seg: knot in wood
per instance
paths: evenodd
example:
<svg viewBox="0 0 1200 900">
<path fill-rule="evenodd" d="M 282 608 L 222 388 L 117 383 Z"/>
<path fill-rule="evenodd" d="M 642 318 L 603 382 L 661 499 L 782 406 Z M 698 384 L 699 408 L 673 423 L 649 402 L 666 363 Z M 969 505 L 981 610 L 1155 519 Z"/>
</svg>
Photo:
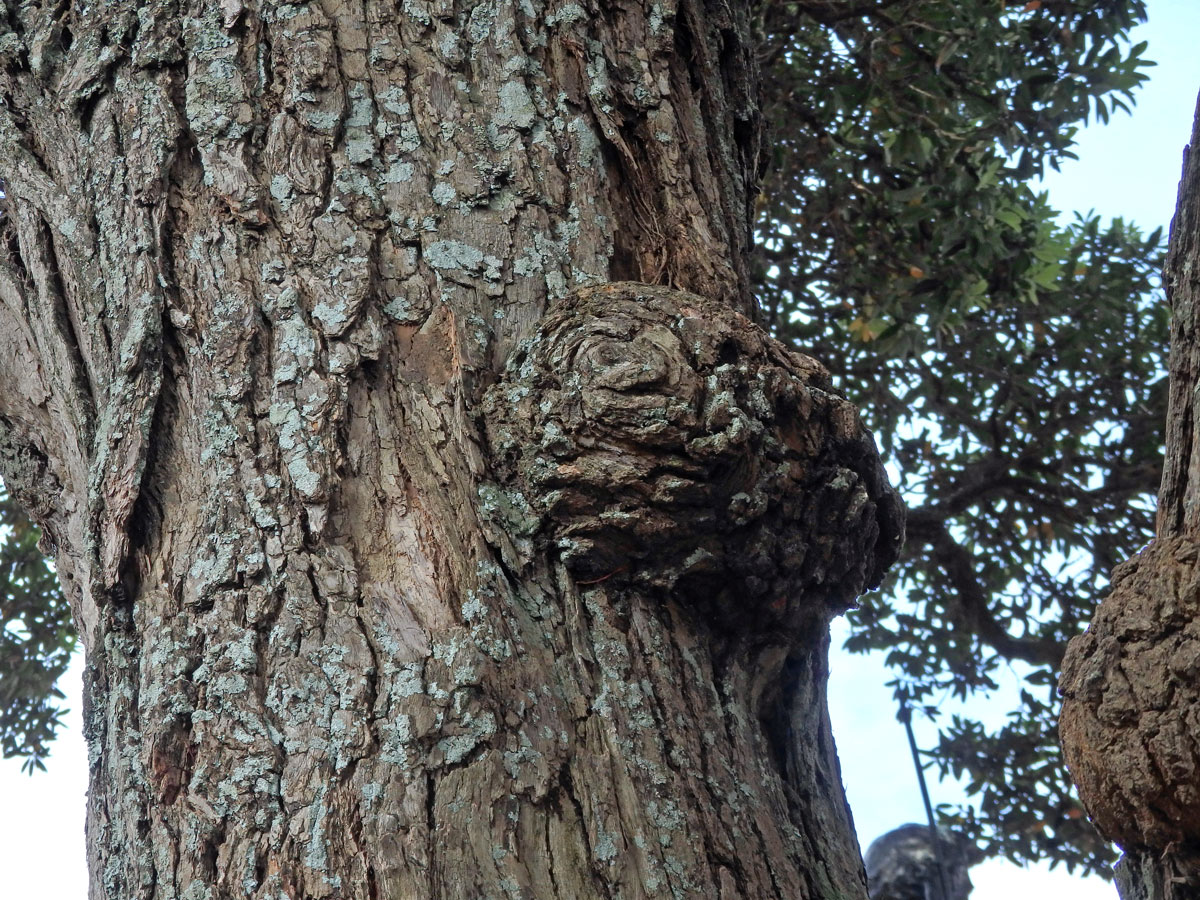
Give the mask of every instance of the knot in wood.
<svg viewBox="0 0 1200 900">
<path fill-rule="evenodd" d="M 888 483 L 873 440 L 850 403 L 832 390 L 827 371 L 815 361 L 788 350 L 739 313 L 702 297 L 661 287 L 619 282 L 580 290 L 549 310 L 535 336 L 513 355 L 500 382 L 489 390 L 482 407 L 499 479 L 506 490 L 518 492 L 536 520 L 531 528 L 581 582 L 613 577 L 669 588 L 678 599 L 742 609 L 752 603 L 787 621 L 817 590 L 829 607 L 844 608 L 865 588 L 875 585 L 896 556 L 903 533 L 903 510 Z"/>
<path fill-rule="evenodd" d="M 1200 832 L 1200 716 L 1200 543 L 1179 536 L 1156 540 L 1113 572 L 1111 593 L 1102 601 L 1088 630 L 1069 643 L 1059 684 L 1064 698 L 1060 721 L 1060 734 L 1066 759 L 1092 820 L 1104 835 L 1125 848 L 1192 853 L 1200 860 L 1195 838 Z"/>
</svg>

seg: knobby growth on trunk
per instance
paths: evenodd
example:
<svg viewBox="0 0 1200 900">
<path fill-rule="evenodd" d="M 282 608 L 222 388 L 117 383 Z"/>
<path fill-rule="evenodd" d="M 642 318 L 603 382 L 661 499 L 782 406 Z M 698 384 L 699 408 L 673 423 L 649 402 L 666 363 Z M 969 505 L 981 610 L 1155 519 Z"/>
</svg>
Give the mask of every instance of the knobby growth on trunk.
<svg viewBox="0 0 1200 900">
<path fill-rule="evenodd" d="M 1200 108 L 1186 152 L 1164 281 L 1172 313 L 1166 457 L 1154 541 L 1113 571 L 1110 594 L 1103 600 L 1087 632 L 1071 641 L 1060 682 L 1064 698 L 1060 729 L 1067 761 L 1091 817 L 1105 836 L 1119 844 L 1127 854 L 1118 869 L 1118 884 L 1125 900 L 1183 900 L 1200 896 L 1200 634 L 1200 448 L 1195 439 L 1200 410 L 1200 204 Z"/>
<path fill-rule="evenodd" d="M 746 10 L 715 0 L 607 4 L 386 2 L 246 3 L 228 0 L 7 5 L 0 15 L 0 171 L 7 197 L 0 227 L 0 475 L 44 528 L 88 652 L 85 719 L 90 749 L 88 848 L 93 898 L 115 898 L 866 897 L 825 710 L 827 623 L 895 559 L 903 522 L 870 438 L 817 363 L 787 351 L 756 327 L 745 262 L 762 142 Z"/>
</svg>

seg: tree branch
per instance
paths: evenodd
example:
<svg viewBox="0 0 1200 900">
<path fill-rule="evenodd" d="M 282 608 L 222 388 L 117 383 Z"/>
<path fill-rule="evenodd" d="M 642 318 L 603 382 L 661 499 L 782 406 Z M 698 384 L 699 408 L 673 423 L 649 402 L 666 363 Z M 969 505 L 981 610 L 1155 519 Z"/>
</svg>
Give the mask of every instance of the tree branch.
<svg viewBox="0 0 1200 900">
<path fill-rule="evenodd" d="M 907 534 L 909 542 L 918 541 L 929 547 L 957 594 L 960 612 L 966 622 L 984 642 L 1006 658 L 1020 660 L 1033 665 L 1045 665 L 1057 669 L 1066 647 L 1059 642 L 1045 639 L 1016 637 L 1007 631 L 993 616 L 988 601 L 988 595 L 981 586 L 977 577 L 974 556 L 952 537 L 943 518 L 928 511 L 918 509 L 908 511 Z"/>
</svg>

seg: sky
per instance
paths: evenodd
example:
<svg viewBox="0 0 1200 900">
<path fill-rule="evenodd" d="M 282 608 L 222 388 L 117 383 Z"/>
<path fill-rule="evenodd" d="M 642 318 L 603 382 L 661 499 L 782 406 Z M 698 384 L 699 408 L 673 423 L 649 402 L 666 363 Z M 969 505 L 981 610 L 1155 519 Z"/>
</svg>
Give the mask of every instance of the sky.
<svg viewBox="0 0 1200 900">
<path fill-rule="evenodd" d="M 1078 161 L 1065 164 L 1061 173 L 1051 173 L 1044 183 L 1053 206 L 1068 212 L 1094 210 L 1106 218 L 1121 216 L 1149 230 L 1168 225 L 1173 211 L 1183 149 L 1188 139 L 1200 80 L 1200 56 L 1194 45 L 1200 30 L 1200 0 L 1149 0 L 1150 21 L 1133 32 L 1133 41 L 1149 41 L 1148 57 L 1160 63 L 1139 95 L 1131 117 L 1118 113 L 1106 127 L 1093 126 L 1079 135 Z M 29 896 L 55 900 L 85 900 L 87 892 L 83 828 L 86 785 L 86 753 L 80 725 L 82 661 L 78 656 L 61 684 L 72 710 L 47 762 L 47 773 L 21 774 L 19 760 L 0 760 L 0 887 L 5 897 Z M 830 706 L 847 792 L 862 845 L 904 822 L 922 821 L 924 814 L 904 731 L 896 719 L 890 691 L 884 686 L 889 676 L 879 656 L 852 656 L 837 651 L 831 661 Z M 973 900 L 1008 900 L 1015 896 L 1042 897 L 1063 896 L 1078 900 L 1115 900 L 1115 890 L 1105 880 L 1068 875 L 1063 869 L 1022 868 L 994 859 L 972 869 Z M 958 802 L 962 795 L 954 783 L 930 784 L 933 802 Z M 982 718 L 1004 713 L 1005 703 L 971 711 Z M 927 727 L 917 738 L 927 747 L 933 740 Z M 835 645 L 846 632 L 837 622 L 834 635 Z"/>
</svg>

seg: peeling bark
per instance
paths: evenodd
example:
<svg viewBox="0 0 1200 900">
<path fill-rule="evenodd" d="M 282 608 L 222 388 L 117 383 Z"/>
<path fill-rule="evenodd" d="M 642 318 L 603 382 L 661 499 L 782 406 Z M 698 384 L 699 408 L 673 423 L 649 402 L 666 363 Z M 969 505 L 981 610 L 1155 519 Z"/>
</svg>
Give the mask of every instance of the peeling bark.
<svg viewBox="0 0 1200 900">
<path fill-rule="evenodd" d="M 894 560 L 903 521 L 869 436 L 815 362 L 787 352 L 755 327 L 745 263 L 762 141 L 745 9 L 712 0 L 622 4 L 266 3 L 110 3 L 7 6 L 0 19 L 0 171 L 8 196 L 0 243 L 0 472 L 47 532 L 88 653 L 85 716 L 90 749 L 88 844 L 92 898 L 720 897 L 864 898 L 865 886 L 825 710 L 827 623 Z"/>
<path fill-rule="evenodd" d="M 1172 314 L 1166 458 L 1154 541 L 1113 572 L 1111 588 L 1086 633 L 1072 640 L 1065 656 L 1060 685 L 1064 697 L 1060 729 L 1066 759 L 1091 817 L 1103 834 L 1120 845 L 1126 854 L 1117 870 L 1117 883 L 1124 900 L 1189 900 L 1200 896 L 1200 617 L 1200 444 L 1195 439 L 1200 379 L 1200 199 L 1200 107 L 1185 160 L 1164 279 Z"/>
</svg>

